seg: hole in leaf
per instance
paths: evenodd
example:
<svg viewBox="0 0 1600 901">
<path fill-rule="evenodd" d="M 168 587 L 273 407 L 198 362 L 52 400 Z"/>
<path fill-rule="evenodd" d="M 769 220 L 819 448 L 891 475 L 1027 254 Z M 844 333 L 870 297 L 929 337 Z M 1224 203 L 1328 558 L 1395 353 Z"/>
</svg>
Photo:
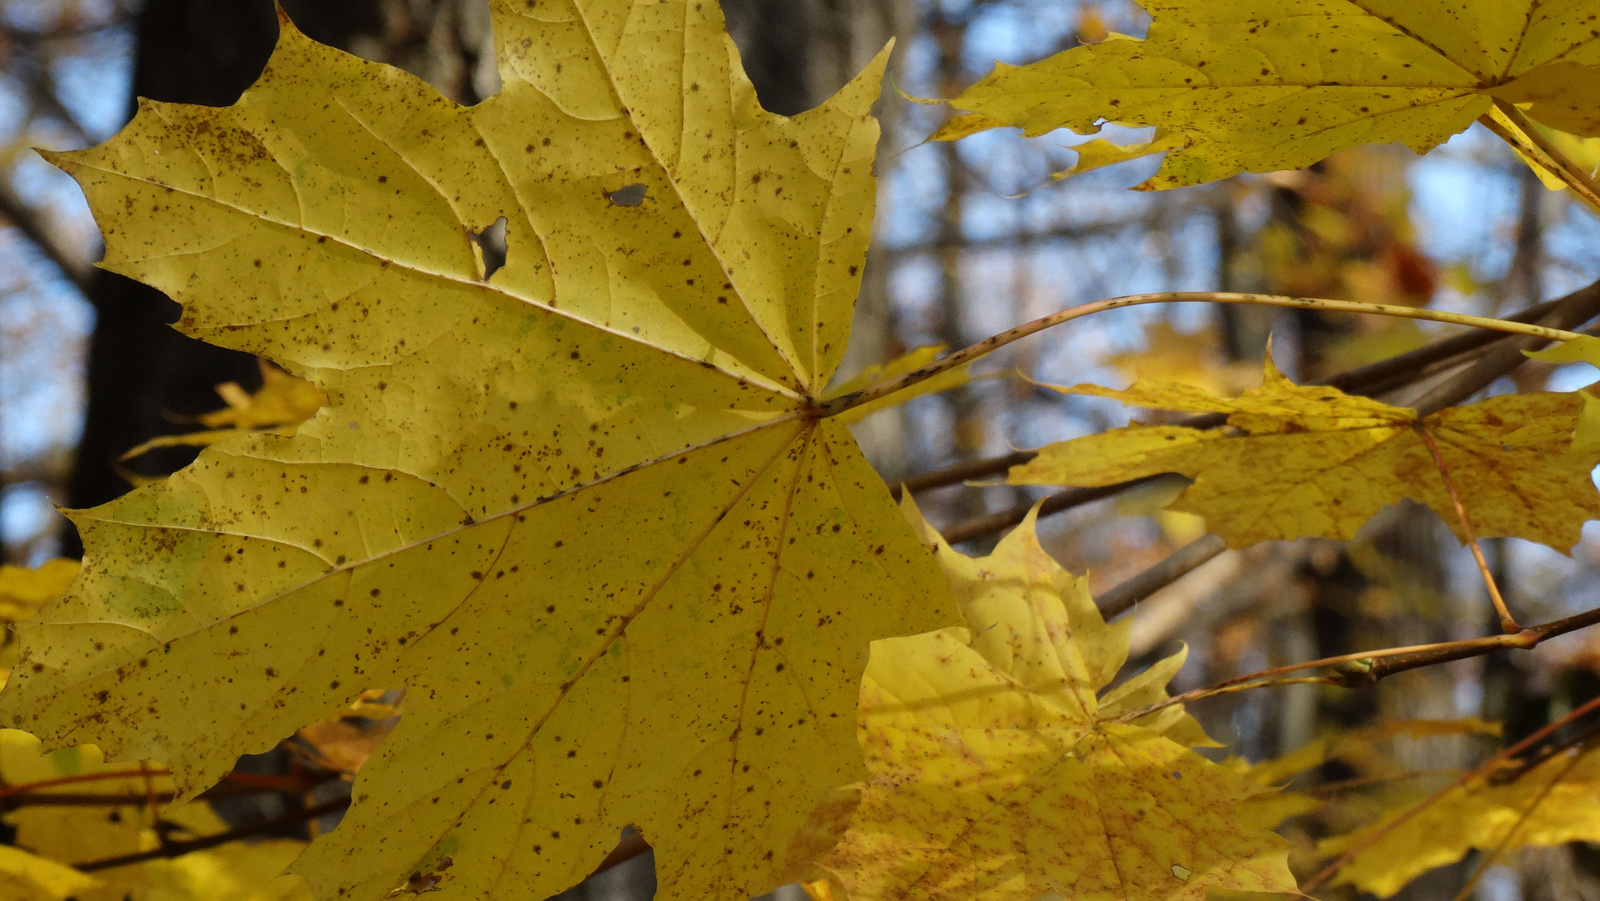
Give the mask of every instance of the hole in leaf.
<svg viewBox="0 0 1600 901">
<path fill-rule="evenodd" d="M 508 220 L 503 216 L 470 238 L 480 247 L 481 260 L 483 267 L 483 280 L 487 281 L 506 264 L 508 255 L 507 234 Z"/>
<path fill-rule="evenodd" d="M 615 206 L 632 207 L 640 205 L 646 197 L 647 187 L 643 184 L 635 183 L 612 192 L 607 192 L 606 196 Z"/>
</svg>

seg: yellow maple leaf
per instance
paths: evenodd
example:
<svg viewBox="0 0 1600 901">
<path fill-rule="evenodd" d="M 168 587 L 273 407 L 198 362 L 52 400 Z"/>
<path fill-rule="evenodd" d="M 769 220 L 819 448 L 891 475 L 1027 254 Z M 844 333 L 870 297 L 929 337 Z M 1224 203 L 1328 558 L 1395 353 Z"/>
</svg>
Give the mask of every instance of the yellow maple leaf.
<svg viewBox="0 0 1600 901">
<path fill-rule="evenodd" d="M 872 777 L 859 786 L 860 803 L 840 843 L 818 861 L 858 901 L 904 898 L 997 901 L 1053 894 L 1071 898 L 1202 899 L 1210 888 L 1292 892 L 1296 885 L 1286 866 L 1287 842 L 1242 817 L 1239 806 L 1264 788 L 1196 754 L 1189 746 L 1209 742 L 1195 722 L 1176 705 L 1126 724 L 1110 721 L 1166 697 L 1164 686 L 1184 660 L 1180 652 L 1105 692 L 1126 659 L 1129 621 L 1107 626 L 1089 596 L 1086 580 L 1070 576 L 1038 545 L 1032 514 L 987 557 L 975 559 L 956 553 L 925 527 L 960 603 L 966 627 L 875 642 L 862 687 L 860 739 Z"/>
<path fill-rule="evenodd" d="M 1595 799 L 1600 789 L 1600 757 L 1587 748 L 1574 748 L 1546 759 L 1507 782 L 1505 773 L 1476 778 L 1454 789 L 1397 825 L 1394 821 L 1412 811 L 1408 805 L 1354 832 L 1319 842 L 1317 852 L 1330 857 L 1365 843 L 1376 831 L 1385 830 L 1382 838 L 1357 854 L 1338 874 L 1335 883 L 1348 883 L 1380 897 L 1389 897 L 1426 871 L 1455 862 L 1472 849 L 1510 851 L 1529 846 L 1550 846 L 1576 841 L 1600 841 L 1600 806 Z"/>
<path fill-rule="evenodd" d="M 8 565 L 0 566 L 0 687 L 8 680 L 11 667 L 15 665 L 18 649 L 13 633 L 13 624 L 30 616 L 46 603 L 61 596 L 79 572 L 80 564 L 74 560 L 53 558 L 35 569 Z"/>
<path fill-rule="evenodd" d="M 1103 122 L 1161 127 L 1182 138 L 1182 147 L 1169 152 L 1159 172 L 1140 187 L 1162 189 L 1220 179 L 1239 173 L 1303 168 L 1342 149 L 1366 143 L 1400 142 L 1421 154 L 1466 128 L 1497 99 L 1525 107 L 1529 116 L 1545 125 L 1582 135 L 1600 135 L 1600 103 L 1595 102 L 1600 47 L 1591 37 L 1592 2 L 1550 5 L 1528 0 L 1449 5 L 1402 0 L 1330 0 L 1309 6 L 1297 0 L 1143 0 L 1153 20 L 1145 40 L 1114 36 L 1101 43 L 1073 48 L 1022 68 L 1003 65 L 949 103 L 990 123 L 1019 126 L 1032 136 L 1063 127 L 1088 135 Z"/>
<path fill-rule="evenodd" d="M 1229 429 L 1203 430 L 1177 426 L 1131 426 L 1044 447 L 1033 461 L 1011 469 L 1008 479 L 1013 484 L 1107 485 L 1160 473 L 1180 473 L 1195 480 L 1170 508 L 1203 516 L 1209 528 L 1237 549 L 1265 540 L 1316 537 L 1348 539 L 1380 509 L 1405 497 L 1427 504 L 1465 541 L 1446 483 L 1418 429 L 1434 438 L 1479 537 L 1516 536 L 1565 550 L 1577 542 L 1583 522 L 1600 517 L 1600 496 L 1589 476 L 1600 459 L 1600 447 L 1575 447 L 1571 439 L 1585 405 L 1583 394 L 1536 393 L 1498 396 L 1464 407 L 1452 407 L 1419 419 L 1414 411 L 1325 387 L 1296 385 L 1279 372 L 1268 357 L 1261 387 L 1227 399 L 1188 385 L 1138 382 L 1123 392 L 1086 384 L 1055 390 L 1105 397 L 1145 408 L 1228 414 Z"/>
<path fill-rule="evenodd" d="M 99 885 L 95 878 L 64 865 L 10 846 L 0 845 L 0 884 L 4 884 L 6 901 L 65 901 L 70 898 L 84 897 Z"/>
<path fill-rule="evenodd" d="M 874 101 L 885 55 L 824 106 L 790 119 L 761 110 L 714 3 L 629 0 L 496 1 L 492 6 L 503 92 L 469 109 L 450 103 L 413 76 L 314 44 L 286 23 L 266 73 L 232 108 L 142 102 L 136 119 L 105 146 L 52 157 L 83 185 L 108 240 L 105 266 L 163 289 L 184 305 L 181 331 L 270 359 L 323 391 L 330 402 L 292 436 L 247 432 L 211 448 L 179 475 L 74 517 L 87 546 L 84 576 L 24 631 L 24 661 L 0 701 L 4 718 L 57 744 L 96 743 L 114 757 L 166 762 L 186 796 L 303 725 L 333 715 L 366 689 L 408 689 L 405 718 L 357 776 L 350 813 L 295 864 L 321 897 L 377 898 L 449 856 L 439 898 L 545 897 L 579 882 L 633 824 L 655 847 L 661 899 L 758 896 L 780 883 L 781 852 L 817 801 L 861 771 L 854 736 L 856 686 L 871 640 L 953 621 L 947 589 L 841 421 L 819 418 L 817 400 L 843 354 L 873 214 Z M 508 261 L 488 276 L 475 235 L 504 218 Z"/>
</svg>

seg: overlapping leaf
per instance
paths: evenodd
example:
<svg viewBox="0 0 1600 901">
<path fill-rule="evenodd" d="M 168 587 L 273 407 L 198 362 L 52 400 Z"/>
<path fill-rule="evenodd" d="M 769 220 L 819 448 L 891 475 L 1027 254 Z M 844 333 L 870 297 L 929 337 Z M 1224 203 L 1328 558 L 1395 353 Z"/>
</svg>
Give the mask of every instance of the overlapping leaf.
<svg viewBox="0 0 1600 901">
<path fill-rule="evenodd" d="M 1600 756 L 1582 747 L 1552 756 L 1513 778 L 1478 778 L 1452 790 L 1420 811 L 1399 810 L 1359 830 L 1319 843 L 1318 852 L 1331 857 L 1361 845 L 1367 846 L 1340 870 L 1336 882 L 1355 884 L 1360 890 L 1387 898 L 1428 870 L 1458 861 L 1471 849 L 1505 852 L 1528 846 L 1552 846 L 1573 841 L 1600 841 L 1600 806 L 1595 799 L 1600 787 Z M 1381 831 L 1381 840 L 1368 841 Z"/>
<path fill-rule="evenodd" d="M 1583 522 L 1600 517 L 1600 497 L 1589 475 L 1600 459 L 1600 446 L 1574 446 L 1573 435 L 1586 404 L 1583 393 L 1539 393 L 1497 396 L 1468 406 L 1449 408 L 1419 419 L 1413 411 L 1325 387 L 1294 385 L 1267 360 L 1262 386 L 1226 399 L 1186 385 L 1137 382 L 1124 392 L 1084 384 L 1060 391 L 1113 398 L 1127 404 L 1156 409 L 1227 414 L 1229 429 L 1207 430 L 1165 425 L 1121 428 L 1048 446 L 1032 461 L 1012 469 L 1008 480 L 1015 484 L 1107 485 L 1161 473 L 1181 473 L 1195 480 L 1170 508 L 1204 516 L 1210 529 L 1236 548 L 1267 540 L 1315 536 L 1348 539 L 1379 510 L 1406 497 L 1427 504 L 1464 538 L 1446 483 L 1420 431 L 1432 437 L 1480 537 L 1517 536 L 1565 550 L 1577 542 Z"/>
<path fill-rule="evenodd" d="M 1032 136 L 1063 127 L 1088 135 L 1104 121 L 1162 127 L 1166 134 L 1148 146 L 1147 153 L 1173 148 L 1148 188 L 1190 185 L 1238 174 L 1305 167 L 1339 150 L 1365 143 L 1401 142 L 1420 154 L 1466 128 L 1497 99 L 1525 106 L 1530 117 L 1546 125 L 1582 135 L 1600 135 L 1600 109 L 1593 86 L 1600 71 L 1600 46 L 1590 30 L 1600 6 L 1591 0 L 1547 4 L 1534 0 L 1313 0 L 1142 0 L 1153 20 L 1145 41 L 1116 36 L 1099 44 L 1075 47 L 1030 66 L 1003 66 L 950 102 L 974 116 L 957 118 L 938 136 L 955 137 L 995 125 L 1019 126 Z"/>
<path fill-rule="evenodd" d="M 439 872 L 438 898 L 544 898 L 582 879 L 631 823 L 655 846 L 661 898 L 745 897 L 772 889 L 785 867 L 781 851 L 826 791 L 860 774 L 854 739 L 856 688 L 870 639 L 935 627 L 953 617 L 946 589 L 841 422 L 817 419 L 814 402 L 843 352 L 872 217 L 875 65 L 823 107 L 789 120 L 760 110 L 713 3 L 630 0 L 497 0 L 493 8 L 504 91 L 474 108 L 458 108 L 409 75 L 316 46 L 287 25 L 262 80 L 226 110 L 143 102 L 136 120 L 106 146 L 54 158 L 83 184 L 108 241 L 107 266 L 163 289 L 184 305 L 182 331 L 271 359 L 318 387 L 330 402 L 292 436 L 246 433 L 216 444 L 173 479 L 75 517 L 88 549 L 83 578 L 27 632 L 25 658 L 1 703 L 7 720 L 56 744 L 95 742 L 116 757 L 167 761 L 186 793 L 372 688 L 408 688 L 405 719 L 358 775 L 351 813 L 296 864 L 322 897 L 379 898 L 417 871 Z M 505 218 L 508 262 L 487 278 L 475 234 Z"/>
<path fill-rule="evenodd" d="M 39 801 L 54 795 L 88 794 L 137 799 L 123 804 L 85 805 L 34 803 L 5 814 L 4 821 L 15 829 L 15 852 L 0 860 L 0 880 L 15 872 L 17 881 L 0 881 L 0 898 L 52 901 L 310 901 L 304 880 L 280 874 L 305 845 L 302 841 L 283 839 L 235 843 L 167 858 L 159 857 L 86 875 L 66 866 L 160 849 L 164 843 L 207 837 L 227 831 L 227 825 L 201 801 L 161 812 L 165 838 L 153 827 L 153 808 L 143 799 L 171 792 L 171 780 L 132 764 L 105 764 L 94 747 L 69 748 L 41 756 L 38 739 L 16 731 L 0 729 L 0 784 L 27 789 Z"/>
<path fill-rule="evenodd" d="M 906 898 L 993 901 L 1055 895 L 1072 898 L 1201 899 L 1210 888 L 1293 892 L 1284 843 L 1240 807 L 1264 788 L 1188 749 L 1208 739 L 1181 707 L 1168 707 L 1127 724 L 1109 722 L 1166 697 L 1164 687 L 1184 658 L 1170 657 L 1103 694 L 1127 655 L 1128 621 L 1107 626 L 1087 592 L 1086 582 L 1063 571 L 1038 544 L 1032 515 L 986 558 L 969 559 L 939 542 L 936 548 L 963 610 L 966 627 L 874 643 L 862 691 L 860 737 L 871 770 L 849 828 L 837 847 L 819 860 L 857 901 Z"/>
<path fill-rule="evenodd" d="M 81 566 L 76 560 L 58 559 L 49 560 L 37 567 L 31 568 L 8 565 L 0 566 L 0 624 L 14 623 L 31 615 L 44 604 L 60 596 L 77 576 Z"/>
</svg>

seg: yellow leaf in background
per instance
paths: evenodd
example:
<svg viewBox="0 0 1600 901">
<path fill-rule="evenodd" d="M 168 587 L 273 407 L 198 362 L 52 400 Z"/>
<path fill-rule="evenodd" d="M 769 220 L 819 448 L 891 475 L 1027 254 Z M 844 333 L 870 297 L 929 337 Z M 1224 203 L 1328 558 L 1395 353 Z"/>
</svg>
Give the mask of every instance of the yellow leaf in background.
<svg viewBox="0 0 1600 901">
<path fill-rule="evenodd" d="M 249 431 L 206 449 L 190 468 L 75 518 L 87 548 L 84 577 L 23 629 L 24 661 L 0 700 L 4 718 L 57 744 L 94 743 L 116 758 L 153 758 L 171 766 L 184 796 L 370 689 L 407 689 L 406 715 L 355 779 L 355 802 L 338 829 L 319 837 L 294 866 L 324 898 L 378 899 L 418 872 L 439 872 L 439 898 L 543 898 L 578 883 L 634 824 L 655 848 L 661 901 L 758 896 L 784 881 L 782 851 L 828 791 L 861 775 L 855 732 L 857 686 L 871 640 L 953 622 L 947 589 L 842 422 L 817 418 L 816 402 L 843 355 L 873 217 L 874 101 L 886 54 L 824 106 L 789 119 L 761 110 L 714 3 L 625 0 L 492 3 L 502 92 L 471 108 L 451 104 L 414 76 L 315 44 L 287 24 L 262 79 L 227 109 L 142 102 L 136 119 L 106 145 L 51 158 L 78 178 L 107 237 L 106 268 L 146 281 L 182 303 L 185 334 L 266 357 L 325 393 L 330 402 L 291 436 Z M 488 276 L 476 234 L 505 220 L 507 263 Z"/>
<path fill-rule="evenodd" d="M 1004 121 L 975 114 L 955 115 L 945 122 L 929 139 L 949 141 L 1007 125 Z"/>
<path fill-rule="evenodd" d="M 875 641 L 862 688 L 860 738 L 872 776 L 860 786 L 861 803 L 839 845 L 819 860 L 855 901 L 914 898 L 924 901 L 998 901 L 1052 894 L 1070 898 L 1201 899 L 1213 888 L 1292 892 L 1296 885 L 1286 866 L 1287 841 L 1240 820 L 1239 805 L 1265 789 L 1189 750 L 1210 741 L 1181 707 L 1169 707 L 1127 725 L 1108 721 L 1166 697 L 1164 686 L 1182 663 L 1181 653 L 1106 691 L 1126 659 L 1129 621 L 1106 625 L 1081 579 L 1068 575 L 1038 544 L 1032 515 L 983 559 L 957 554 L 925 527 L 960 603 L 966 625 L 920 636 Z"/>
<path fill-rule="evenodd" d="M 236 841 L 215 848 L 193 851 L 171 859 L 159 859 L 107 871 L 100 875 L 107 887 L 103 898 L 93 893 L 81 901 L 313 901 L 304 878 L 282 874 L 307 845 L 302 840 L 272 839 L 245 842 Z M 168 838 L 182 840 L 222 833 L 228 826 L 202 803 L 191 803 L 162 815 L 173 828 Z M 153 830 L 145 830 L 146 847 L 159 847 L 159 840 Z"/>
<path fill-rule="evenodd" d="M 1129 379 L 1142 379 L 1153 382 L 1182 382 L 1217 393 L 1242 388 L 1240 382 L 1255 370 L 1253 366 L 1225 362 L 1220 335 L 1216 328 L 1208 325 L 1192 332 L 1179 331 L 1169 320 L 1159 319 L 1146 324 L 1143 329 L 1144 346 L 1141 350 L 1111 355 L 1104 361 Z"/>
<path fill-rule="evenodd" d="M 57 862 L 75 864 L 144 850 L 143 835 L 150 817 L 150 807 L 141 800 L 133 803 L 87 807 L 24 806 L 3 814 L 4 822 L 16 829 L 16 845 Z M 137 763 L 106 764 L 99 750 L 91 746 L 63 749 L 45 754 L 37 738 L 15 730 L 0 730 L 0 782 L 10 787 L 55 782 L 30 791 L 45 795 L 82 793 L 135 798 L 160 797 L 172 791 L 172 781 L 166 775 L 146 775 Z M 57 782 L 74 778 L 93 777 L 83 781 Z"/>
<path fill-rule="evenodd" d="M 1131 160 L 1176 149 L 1183 145 L 1182 137 L 1165 130 L 1159 130 L 1150 140 L 1129 144 L 1122 144 L 1099 138 L 1068 146 L 1078 155 L 1073 168 L 1053 175 L 1051 180 L 1056 180 Z"/>
<path fill-rule="evenodd" d="M 1238 549 L 1264 540 L 1315 537 L 1348 539 L 1379 510 L 1406 497 L 1427 504 L 1462 538 L 1462 532 L 1446 485 L 1417 428 L 1416 412 L 1325 387 L 1294 385 L 1267 359 L 1262 386 L 1230 399 L 1187 385 L 1138 382 L 1123 392 L 1085 384 L 1057 391 L 1113 398 L 1129 405 L 1157 409 L 1228 414 L 1229 429 L 1201 430 L 1175 426 L 1131 426 L 1048 446 L 1035 459 L 1009 471 L 1011 484 L 1101 486 L 1162 473 L 1180 473 L 1195 480 L 1170 508 L 1204 516 L 1210 529 Z M 1600 459 L 1600 446 L 1575 448 L 1571 439 L 1585 405 L 1582 394 L 1531 393 L 1493 397 L 1468 406 L 1444 409 L 1419 421 L 1436 442 L 1479 537 L 1516 536 L 1565 551 L 1577 542 L 1583 522 L 1600 517 L 1600 496 L 1589 476 Z M 1530 424 L 1538 424 L 1540 436 L 1507 440 Z"/>
<path fill-rule="evenodd" d="M 1415 320 L 1403 319 L 1385 319 L 1382 324 L 1359 332 L 1334 338 L 1321 352 L 1320 369 L 1329 372 L 1340 372 L 1368 365 L 1414 350 L 1427 344 L 1435 335 L 1418 327 Z M 1350 271 L 1360 264 L 1352 264 L 1345 274 L 1347 283 L 1354 283 L 1361 278 L 1384 271 L 1382 266 L 1362 265 L 1360 274 Z M 1392 302 L 1393 293 L 1384 291 L 1373 291 L 1365 295 L 1382 299 L 1377 302 Z"/>
<path fill-rule="evenodd" d="M 1506 784 L 1482 776 L 1454 789 L 1386 833 L 1339 871 L 1336 884 L 1351 884 L 1380 897 L 1389 897 L 1425 871 L 1455 862 L 1472 849 L 1513 851 L 1521 847 L 1558 845 L 1574 841 L 1600 841 L 1600 756 L 1580 747 L 1551 757 Z M 1406 807 L 1352 833 L 1324 840 L 1317 845 L 1318 854 L 1330 858 L 1353 848 L 1409 811 Z"/>
<path fill-rule="evenodd" d="M 40 857 L 14 847 L 0 845 L 0 883 L 5 901 L 65 901 L 76 898 L 86 898 L 99 884 L 98 880 L 63 864 Z"/>
<path fill-rule="evenodd" d="M 0 687 L 5 684 L 16 661 L 18 653 L 18 642 L 13 639 L 13 624 L 30 616 L 46 603 L 59 597 L 69 586 L 80 570 L 80 564 L 74 560 L 53 558 L 35 569 L 8 565 L 0 567 Z"/>
<path fill-rule="evenodd" d="M 398 722 L 401 712 L 397 705 L 390 703 L 389 692 L 369 691 L 342 712 L 340 716 L 309 725 L 297 731 L 296 742 L 290 745 L 290 749 L 305 755 L 314 766 L 348 775 L 357 774 Z"/>
<path fill-rule="evenodd" d="M 61 595 L 81 571 L 78 561 L 67 559 L 51 559 L 34 569 L 9 565 L 0 566 L 0 622 L 15 622 L 30 615 L 45 603 Z"/>
<path fill-rule="evenodd" d="M 1483 736 L 1497 737 L 1502 733 L 1500 724 L 1487 722 L 1475 717 L 1465 717 L 1458 720 L 1387 720 L 1368 727 L 1323 737 L 1272 760 L 1263 761 L 1249 767 L 1250 776 L 1265 785 L 1280 784 L 1332 760 L 1359 762 L 1371 758 L 1370 748 L 1378 742 L 1397 738 L 1422 739 L 1442 737 Z"/>
<path fill-rule="evenodd" d="M 224 409 L 199 416 L 198 421 L 210 428 L 252 429 L 304 423 L 329 401 L 327 397 L 311 383 L 293 376 L 261 359 L 259 363 L 263 384 L 253 395 L 234 382 L 221 383 L 215 390 L 228 405 Z"/>
<path fill-rule="evenodd" d="M 1583 135 L 1600 135 L 1600 108 L 1593 85 L 1600 82 L 1600 47 L 1591 36 L 1592 2 L 1549 4 L 1531 0 L 1446 4 L 1399 0 L 1328 0 L 1309 5 L 1295 0 L 1144 0 L 1153 20 L 1146 40 L 1118 39 L 1073 48 L 1023 68 L 1003 65 L 949 103 L 1037 136 L 1062 126 L 1089 135 L 1103 122 L 1166 128 L 1182 141 L 1144 188 L 1163 189 L 1221 179 L 1233 174 L 1304 168 L 1338 151 L 1359 144 L 1400 142 L 1421 154 L 1468 127 L 1496 98 L 1526 106 L 1528 115 L 1545 125 Z"/>
<path fill-rule="evenodd" d="M 279 434 L 292 435 L 297 427 L 312 416 L 327 403 L 327 397 L 311 383 L 288 374 L 264 360 L 258 360 L 263 381 L 262 387 L 252 395 L 234 381 L 216 385 L 217 394 L 228 404 L 222 409 L 195 418 L 208 430 L 156 437 L 121 454 L 120 461 L 126 461 L 157 448 L 177 446 L 208 446 L 245 430 L 272 428 L 279 430 Z M 127 475 L 130 484 L 141 484 L 137 476 Z"/>
<path fill-rule="evenodd" d="M 1107 39 L 1111 33 L 1104 14 L 1098 3 L 1084 3 L 1079 6 L 1075 34 L 1078 41 L 1085 44 L 1098 43 Z"/>
<path fill-rule="evenodd" d="M 1600 451 L 1600 399 L 1591 393 L 1595 386 L 1591 385 L 1579 394 L 1584 403 L 1575 426 L 1570 432 L 1573 454 L 1586 455 Z M 1578 363 L 1585 363 L 1600 370 L 1600 338 L 1581 336 L 1540 351 L 1525 352 L 1528 357 L 1539 361 L 1558 365 Z"/>
</svg>

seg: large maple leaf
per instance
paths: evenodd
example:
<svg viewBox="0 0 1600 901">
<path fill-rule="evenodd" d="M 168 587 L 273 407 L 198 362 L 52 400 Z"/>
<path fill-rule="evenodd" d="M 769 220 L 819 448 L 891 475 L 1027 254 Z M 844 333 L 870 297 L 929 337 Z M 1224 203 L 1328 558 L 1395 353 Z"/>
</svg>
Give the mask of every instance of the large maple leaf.
<svg viewBox="0 0 1600 901">
<path fill-rule="evenodd" d="M 162 289 L 184 304 L 181 331 L 274 360 L 324 391 L 329 404 L 292 436 L 247 433 L 216 444 L 176 477 L 74 517 L 88 548 L 83 578 L 26 631 L 24 658 L 2 701 L 6 720 L 55 744 L 96 743 L 114 757 L 163 760 L 190 794 L 235 763 L 374 688 L 408 688 L 404 721 L 358 776 L 351 813 L 296 864 L 321 897 L 374 898 L 440 860 L 440 898 L 544 898 L 582 879 L 631 823 L 655 846 L 662 898 L 747 897 L 773 888 L 787 864 L 779 853 L 828 789 L 858 776 L 854 703 L 870 640 L 953 620 L 948 591 L 842 424 L 818 417 L 815 401 L 844 349 L 872 218 L 875 87 L 883 57 L 824 106 L 789 120 L 761 111 L 714 3 L 629 0 L 499 0 L 493 7 L 504 91 L 472 109 L 451 104 L 414 77 L 313 44 L 287 24 L 262 79 L 226 110 L 142 102 L 136 119 L 107 145 L 53 158 L 83 185 L 108 242 L 106 266 Z M 475 236 L 504 216 L 507 264 L 489 276 Z"/>
<path fill-rule="evenodd" d="M 1523 537 L 1565 551 L 1577 542 L 1583 522 L 1600 517 L 1600 496 L 1589 474 L 1600 461 L 1600 444 L 1574 445 L 1573 437 L 1588 402 L 1583 392 L 1505 395 L 1419 417 L 1415 411 L 1319 386 L 1295 385 L 1267 359 L 1262 386 L 1228 399 L 1184 384 L 1139 381 L 1125 391 L 1080 384 L 1060 391 L 1113 398 L 1126 404 L 1155 409 L 1227 414 L 1229 428 L 1207 430 L 1175 425 L 1134 425 L 1047 446 L 1030 462 L 1012 468 L 1007 479 L 1014 484 L 1108 485 L 1157 474 L 1178 472 L 1195 480 L 1169 507 L 1205 517 L 1208 527 L 1236 548 L 1267 540 L 1306 537 L 1350 538 L 1380 509 L 1406 497 L 1429 505 L 1465 541 L 1446 480 L 1422 433 L 1432 437 L 1479 537 Z"/>
<path fill-rule="evenodd" d="M 1546 125 L 1583 135 L 1600 135 L 1593 84 L 1600 73 L 1600 43 L 1591 30 L 1600 6 L 1592 0 L 1553 3 L 1525 0 L 1140 0 L 1153 19 L 1145 41 L 1118 36 L 1098 44 L 1075 47 L 1029 66 L 1001 66 L 950 102 L 974 114 L 953 120 L 938 136 L 950 139 L 994 126 L 1020 126 L 1031 136 L 1062 127 L 1090 134 L 1104 121 L 1164 128 L 1144 152 L 1170 151 L 1160 170 L 1143 187 L 1166 188 L 1214 180 L 1240 173 L 1302 168 L 1345 148 L 1367 143 L 1401 142 L 1420 154 L 1466 128 L 1497 99 L 1526 106 L 1528 115 Z"/>
<path fill-rule="evenodd" d="M 1038 544 L 1032 514 L 986 557 L 973 559 L 955 552 L 928 530 L 964 614 L 965 627 L 874 643 L 862 689 L 860 738 L 872 776 L 859 786 L 860 802 L 840 843 L 818 861 L 859 901 L 915 898 L 936 901 L 1025 901 L 1044 895 L 1089 899 L 1204 899 L 1209 890 L 1294 891 L 1295 883 L 1285 864 L 1288 845 L 1242 806 L 1265 789 L 1189 749 L 1210 741 L 1181 707 L 1170 706 L 1125 724 L 1115 720 L 1166 697 L 1164 686 L 1184 661 L 1179 653 L 1108 689 L 1127 656 L 1129 621 L 1106 625 L 1082 580 L 1067 574 Z"/>
</svg>

